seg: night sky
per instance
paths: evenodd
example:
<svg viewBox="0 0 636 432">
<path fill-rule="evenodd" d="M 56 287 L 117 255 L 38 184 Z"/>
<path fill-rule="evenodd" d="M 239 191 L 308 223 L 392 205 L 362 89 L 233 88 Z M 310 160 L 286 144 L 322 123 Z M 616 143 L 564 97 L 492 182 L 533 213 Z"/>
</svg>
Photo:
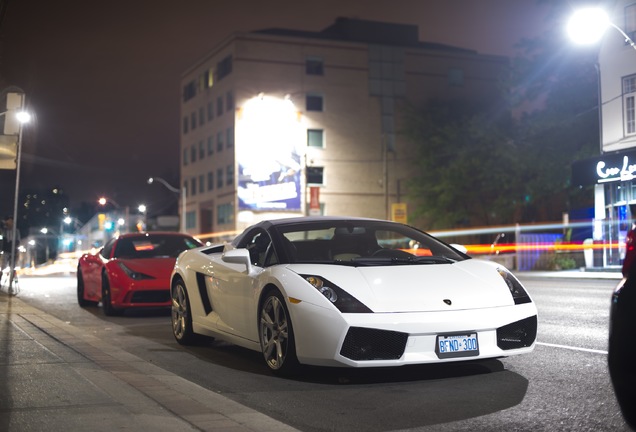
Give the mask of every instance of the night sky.
<svg viewBox="0 0 636 432">
<path fill-rule="evenodd" d="M 174 195 L 159 184 L 147 185 L 146 178 L 159 175 L 177 187 L 179 181 L 180 75 L 231 33 L 276 27 L 313 31 L 318 31 L 332 24 L 338 16 L 418 25 L 422 41 L 438 42 L 476 50 L 485 54 L 513 55 L 515 43 L 541 32 L 545 10 L 537 0 L 273 0 L 269 1 L 159 0 L 96 1 L 78 0 L 0 0 L 0 9 L 7 8 L 0 26 L 0 87 L 17 86 L 26 91 L 27 103 L 35 116 L 25 133 L 22 163 L 21 186 L 39 188 L 61 187 L 71 199 L 71 208 L 83 201 L 92 202 L 102 195 L 110 197 L 124 207 L 147 203 L 151 214 L 175 201 Z M 15 171 L 0 170 L 0 215 L 12 213 Z"/>
</svg>

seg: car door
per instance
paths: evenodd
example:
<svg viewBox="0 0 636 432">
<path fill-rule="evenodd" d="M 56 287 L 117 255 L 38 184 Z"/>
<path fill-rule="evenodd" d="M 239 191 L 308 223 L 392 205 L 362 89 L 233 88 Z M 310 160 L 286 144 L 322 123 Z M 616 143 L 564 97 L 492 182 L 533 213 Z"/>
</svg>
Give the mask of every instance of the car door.
<svg viewBox="0 0 636 432">
<path fill-rule="evenodd" d="M 260 286 L 259 277 L 263 272 L 266 258 L 271 251 L 271 239 L 265 230 L 257 228 L 244 237 L 243 241 L 236 248 L 244 249 L 249 252 L 251 265 L 249 272 L 245 264 L 224 263 L 215 268 L 211 294 L 212 305 L 218 314 L 217 326 L 219 330 L 252 340 L 258 340 L 258 332 L 256 306 Z"/>
</svg>

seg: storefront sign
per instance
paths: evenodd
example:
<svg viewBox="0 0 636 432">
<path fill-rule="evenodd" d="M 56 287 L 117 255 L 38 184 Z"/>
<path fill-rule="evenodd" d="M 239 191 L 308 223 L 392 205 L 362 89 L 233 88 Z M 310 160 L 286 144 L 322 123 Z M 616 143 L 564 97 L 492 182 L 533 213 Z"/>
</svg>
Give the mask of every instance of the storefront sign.
<svg viewBox="0 0 636 432">
<path fill-rule="evenodd" d="M 628 181 L 634 178 L 634 172 L 636 172 L 636 165 L 629 163 L 629 157 L 624 155 L 623 159 L 622 166 L 609 166 L 603 161 L 599 161 L 597 164 L 598 183 L 614 181 Z"/>
<path fill-rule="evenodd" d="M 572 183 L 575 185 L 586 185 L 599 184 L 618 181 L 629 181 L 636 178 L 636 151 L 631 151 L 627 152 L 606 154 L 596 158 L 579 161 L 574 162 L 572 166 Z"/>
</svg>

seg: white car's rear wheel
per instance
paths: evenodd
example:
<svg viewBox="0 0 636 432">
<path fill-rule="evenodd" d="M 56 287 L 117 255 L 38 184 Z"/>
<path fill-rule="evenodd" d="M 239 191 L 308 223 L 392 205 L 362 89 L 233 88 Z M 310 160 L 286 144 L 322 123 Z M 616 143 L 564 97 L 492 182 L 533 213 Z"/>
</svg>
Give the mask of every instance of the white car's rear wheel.
<svg viewBox="0 0 636 432">
<path fill-rule="evenodd" d="M 268 366 L 274 373 L 283 374 L 289 374 L 297 370 L 298 366 L 298 361 L 296 355 L 294 338 L 292 325 L 288 310 L 282 295 L 278 290 L 272 290 L 266 294 L 259 315 L 259 333 L 261 348 L 265 361 Z"/>
</svg>

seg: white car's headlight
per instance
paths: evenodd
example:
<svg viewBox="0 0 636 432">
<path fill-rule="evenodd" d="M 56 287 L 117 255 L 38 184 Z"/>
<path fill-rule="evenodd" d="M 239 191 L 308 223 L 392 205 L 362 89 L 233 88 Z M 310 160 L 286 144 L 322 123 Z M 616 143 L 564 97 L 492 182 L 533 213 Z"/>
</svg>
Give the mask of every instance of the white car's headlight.
<svg viewBox="0 0 636 432">
<path fill-rule="evenodd" d="M 336 285 L 324 278 L 312 275 L 301 275 L 305 280 L 322 294 L 343 313 L 372 313 L 371 310 L 358 300 Z"/>
<path fill-rule="evenodd" d="M 505 269 L 501 268 L 497 268 L 497 271 L 504 280 L 509 289 L 512 296 L 514 300 L 515 304 L 519 304 L 530 303 L 531 301 L 530 297 L 521 284 L 514 275 Z"/>
</svg>

